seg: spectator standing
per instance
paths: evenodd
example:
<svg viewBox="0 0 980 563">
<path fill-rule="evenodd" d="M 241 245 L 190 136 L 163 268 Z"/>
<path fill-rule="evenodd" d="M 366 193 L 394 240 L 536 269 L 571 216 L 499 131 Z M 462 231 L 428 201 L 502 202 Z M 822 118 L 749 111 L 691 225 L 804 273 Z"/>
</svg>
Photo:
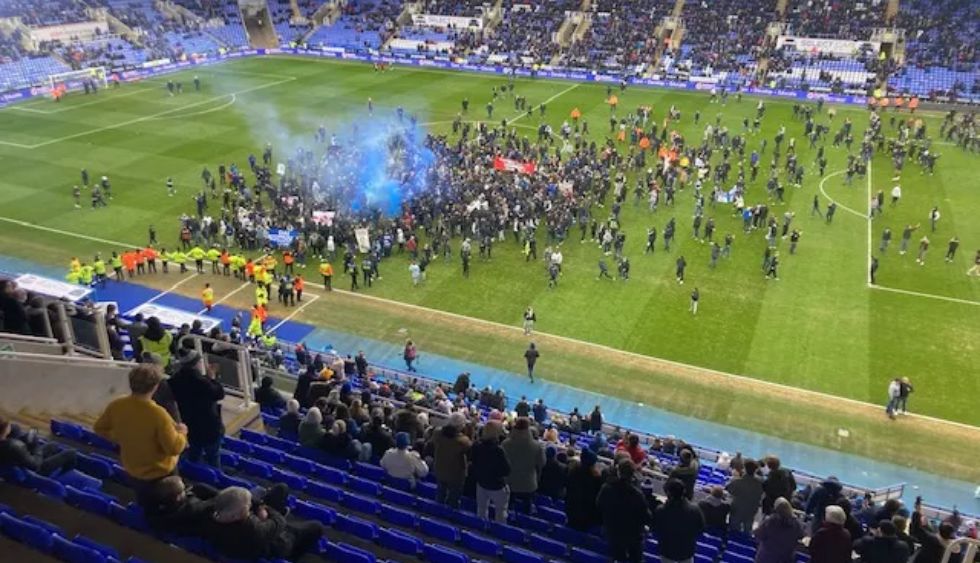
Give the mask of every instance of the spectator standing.
<svg viewBox="0 0 980 563">
<path fill-rule="evenodd" d="M 176 424 L 164 408 L 153 402 L 152 398 L 162 380 L 162 374 L 158 366 L 142 364 L 131 369 L 128 377 L 131 395 L 111 401 L 92 428 L 98 435 L 120 445 L 120 459 L 124 469 L 131 479 L 140 504 L 145 504 L 147 490 L 159 480 L 175 473 L 178 458 L 187 445 L 187 427 L 182 424 Z"/>
<path fill-rule="evenodd" d="M 766 460 L 766 464 L 769 470 L 769 473 L 763 485 L 765 496 L 762 502 L 762 509 L 764 514 L 771 514 L 776 499 L 781 497 L 790 500 L 795 492 L 797 487 L 795 479 L 791 471 L 782 467 L 779 458 L 775 456 L 769 456 Z"/>
<path fill-rule="evenodd" d="M 295 399 L 290 399 L 286 401 L 286 412 L 280 417 L 279 422 L 278 433 L 280 437 L 284 437 L 295 440 L 298 439 L 299 426 L 302 420 L 299 414 L 299 402 Z"/>
<path fill-rule="evenodd" d="M 631 563 L 640 563 L 643 559 L 644 528 L 651 522 L 651 517 L 645 496 L 634 481 L 635 467 L 630 460 L 622 460 L 616 467 L 616 478 L 602 486 L 596 501 L 602 520 L 603 528 L 610 550 L 610 554 L 615 561 L 627 561 Z"/>
<path fill-rule="evenodd" d="M 907 415 L 907 406 L 910 395 L 914 392 L 914 388 L 911 383 L 908 377 L 901 377 L 899 384 L 899 393 L 897 402 L 894 411 L 896 414 Z"/>
<path fill-rule="evenodd" d="M 693 560 L 697 541 L 705 527 L 704 517 L 700 510 L 686 498 L 686 487 L 680 480 L 671 479 L 664 485 L 667 501 L 656 509 L 653 519 L 653 529 L 659 540 L 661 561 L 667 563 L 689 563 Z"/>
<path fill-rule="evenodd" d="M 74 469 L 76 462 L 76 451 L 71 449 L 60 449 L 53 443 L 41 446 L 37 440 L 35 431 L 30 431 L 26 433 L 14 432 L 15 428 L 9 420 L 0 416 L 0 467 L 18 467 L 38 473 L 44 476 L 50 476 Z"/>
<path fill-rule="evenodd" d="M 160 364 L 166 369 L 169 365 L 171 360 L 172 354 L 173 335 L 168 331 L 164 330 L 158 317 L 152 316 L 146 320 L 146 330 L 139 339 L 139 346 L 143 353 L 148 353 L 156 355 L 160 358 Z"/>
<path fill-rule="evenodd" d="M 901 379 L 897 377 L 891 380 L 887 389 L 888 397 L 888 402 L 886 406 L 886 414 L 894 420 L 896 408 L 899 403 L 901 391 Z"/>
<path fill-rule="evenodd" d="M 921 504 L 917 499 L 910 526 L 910 535 L 922 545 L 914 557 L 911 563 L 940 563 L 947 548 L 955 537 L 955 529 L 953 524 L 947 521 L 942 522 L 939 527 L 938 532 L 930 527 L 926 518 L 921 512 Z"/>
<path fill-rule="evenodd" d="M 589 430 L 593 433 L 597 433 L 601 432 L 603 424 L 603 416 L 600 410 L 600 406 L 595 404 L 594 410 L 591 412 L 589 420 Z"/>
<path fill-rule="evenodd" d="M 600 472 L 596 466 L 597 457 L 595 453 L 587 449 L 583 449 L 578 462 L 573 462 L 569 468 L 565 501 L 565 508 L 568 526 L 579 531 L 587 531 L 601 523 L 598 513 L 595 509 L 596 499 L 603 484 Z"/>
<path fill-rule="evenodd" d="M 685 486 L 685 493 L 689 501 L 693 499 L 695 485 L 699 471 L 700 466 L 698 461 L 690 448 L 685 448 L 680 451 L 680 462 L 670 473 L 669 477 L 680 480 Z"/>
<path fill-rule="evenodd" d="M 811 558 L 811 563 L 851 563 L 852 541 L 851 535 L 845 527 L 846 515 L 843 509 L 836 505 L 830 505 L 825 508 L 823 521 L 813 534 L 809 547 Z"/>
<path fill-rule="evenodd" d="M 890 520 L 881 520 L 873 531 L 871 535 L 856 540 L 853 547 L 855 552 L 860 556 L 861 563 L 906 563 L 910 556 L 907 545 L 898 539 L 896 528 Z"/>
<path fill-rule="evenodd" d="M 530 513 L 532 505 L 533 496 L 537 492 L 539 477 L 546 460 L 544 446 L 532 435 L 530 420 L 526 417 L 521 417 L 516 420 L 508 438 L 501 445 L 507 457 L 511 470 L 507 480 L 513 505 L 521 504 L 525 513 Z"/>
<path fill-rule="evenodd" d="M 217 468 L 220 464 L 219 452 L 225 430 L 221 414 L 221 401 L 224 397 L 223 385 L 216 379 L 217 372 L 215 367 L 208 365 L 205 372 L 201 368 L 202 358 L 195 350 L 184 348 L 178 354 L 178 370 L 169 380 L 169 385 L 177 402 L 182 419 L 188 428 L 188 446 L 187 459 L 192 462 L 202 461 Z"/>
<path fill-rule="evenodd" d="M 539 483 L 539 492 L 554 499 L 564 499 L 566 494 L 566 485 L 568 477 L 568 469 L 567 465 L 562 458 L 564 458 L 564 453 L 560 456 L 557 448 L 553 445 L 549 445 L 545 450 L 545 464 L 541 471 L 541 475 Z"/>
<path fill-rule="evenodd" d="M 472 447 L 470 455 L 471 465 L 476 483 L 477 515 L 484 520 L 489 520 L 489 506 L 493 504 L 495 512 L 495 520 L 500 523 L 506 523 L 510 491 L 506 482 L 511 470 L 506 454 L 500 445 L 503 429 L 499 421 L 489 420 L 482 430 L 480 440 Z"/>
<path fill-rule="evenodd" d="M 712 487 L 708 496 L 698 502 L 698 507 L 704 515 L 706 530 L 711 531 L 724 536 L 728 529 L 728 520 L 731 509 L 731 505 L 725 500 L 725 490 L 719 486 Z"/>
<path fill-rule="evenodd" d="M 758 477 L 758 464 L 753 460 L 745 460 L 744 465 L 744 473 L 739 477 L 733 479 L 726 485 L 726 489 L 732 496 L 732 508 L 730 516 L 730 527 L 732 531 L 746 534 L 751 533 L 755 517 L 759 509 L 764 493 L 763 481 Z"/>
<path fill-rule="evenodd" d="M 462 428 L 465 424 L 465 417 L 460 413 L 453 413 L 449 418 L 448 422 L 435 432 L 432 438 L 434 453 L 434 470 L 437 481 L 437 500 L 453 508 L 458 508 L 467 474 L 467 456 L 472 444 L 471 440 L 462 433 Z"/>
<path fill-rule="evenodd" d="M 16 282 L 9 280 L 0 280 L 0 313 L 0 318 L 3 322 L 3 330 L 7 332 L 29 335 L 30 331 L 26 309 L 24 305 L 25 296 L 24 292 L 18 289 Z"/>
<path fill-rule="evenodd" d="M 406 344 L 403 351 L 403 358 L 405 362 L 407 371 L 412 372 L 417 371 L 413 365 L 417 358 L 417 350 L 412 340 L 407 340 Z"/>
<path fill-rule="evenodd" d="M 410 438 L 407 433 L 401 432 L 395 436 L 395 447 L 387 450 L 380 460 L 380 465 L 391 478 L 408 480 L 413 489 L 417 480 L 426 477 L 429 472 L 429 467 L 421 458 L 418 452 L 410 450 Z"/>
<path fill-rule="evenodd" d="M 240 487 L 230 487 L 220 492 L 214 499 L 214 513 L 206 529 L 205 536 L 221 553 L 228 557 L 251 560 L 259 558 L 283 558 L 294 560 L 316 545 L 323 533 L 323 526 L 318 522 L 287 522 L 283 514 L 286 510 L 285 504 L 288 491 L 284 485 L 278 485 L 269 490 L 261 502 L 253 502 L 253 496 L 248 490 Z"/>
<path fill-rule="evenodd" d="M 827 507 L 836 504 L 841 495 L 842 486 L 836 477 L 831 476 L 819 484 L 807 500 L 805 510 L 806 516 L 811 517 L 812 533 L 814 533 L 820 528 Z"/>
<path fill-rule="evenodd" d="M 533 342 L 530 342 L 528 349 L 524 352 L 524 357 L 526 361 L 528 376 L 531 382 L 534 383 L 534 369 L 540 354 Z"/>
<path fill-rule="evenodd" d="M 760 524 L 753 533 L 757 541 L 756 563 L 793 563 L 795 559 L 795 554 L 798 543 L 805 535 L 802 524 L 796 518 L 790 501 L 783 497 L 779 497 L 774 502 L 773 511 Z"/>
</svg>

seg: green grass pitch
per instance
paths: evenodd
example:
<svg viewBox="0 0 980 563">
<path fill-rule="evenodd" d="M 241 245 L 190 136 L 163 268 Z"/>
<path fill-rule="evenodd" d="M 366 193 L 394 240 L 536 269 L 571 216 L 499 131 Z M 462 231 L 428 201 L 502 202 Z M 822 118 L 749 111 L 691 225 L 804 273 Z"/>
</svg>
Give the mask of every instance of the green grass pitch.
<svg viewBox="0 0 980 563">
<path fill-rule="evenodd" d="M 979 426 L 977 359 L 980 348 L 980 279 L 965 276 L 980 242 L 980 199 L 976 156 L 951 145 L 936 145 L 941 156 L 934 176 L 922 175 L 918 165 L 909 161 L 901 179 L 905 197 L 868 226 L 868 191 L 891 191 L 893 170 L 887 153 L 874 157 L 871 175 L 845 187 L 842 174 L 847 152 L 827 145 L 828 177 L 819 178 L 799 121 L 792 119 L 791 102 L 769 100 L 761 135 L 749 136 L 749 150 L 770 139 L 757 182 L 750 183 L 746 203 L 766 202 L 765 182 L 776 129 L 785 123 L 788 138 L 795 137 L 807 176 L 801 189 L 787 188 L 786 203 L 772 208 L 777 217 L 791 209 L 803 234 L 797 254 L 790 257 L 786 241 L 779 241 L 782 263 L 779 281 L 765 281 L 762 273 L 763 233 L 744 234 L 727 204 L 705 210 L 718 221 L 718 234 L 735 233 L 734 255 L 710 271 L 708 246 L 690 237 L 693 202 L 688 189 L 678 195 L 676 207 L 650 213 L 644 205 L 634 207 L 631 193 L 623 213 L 632 273 L 630 282 L 595 280 L 601 251 L 592 243 L 579 244 L 577 228 L 564 247 L 565 271 L 556 290 L 548 290 L 544 265 L 526 262 L 513 241 L 497 245 L 491 263 L 474 259 L 472 276 L 463 280 L 458 261 L 434 263 L 423 287 L 412 288 L 404 257 L 382 263 L 383 280 L 369 290 L 374 295 L 509 324 L 518 324 L 524 306 L 534 304 L 541 330 L 614 347 L 869 402 L 883 403 L 889 378 L 909 375 L 917 389 L 910 405 L 916 412 Z M 464 96 L 472 100 L 469 119 L 482 120 L 492 87 L 506 82 L 500 77 L 400 68 L 380 74 L 367 65 L 279 57 L 235 61 L 180 74 L 186 93 L 170 98 L 161 77 L 88 96 L 73 94 L 63 101 L 37 100 L 0 110 L 0 216 L 114 241 L 145 242 L 147 225 L 155 224 L 164 242 L 176 242 L 179 214 L 191 213 L 202 167 L 234 162 L 241 166 L 268 141 L 282 149 L 288 139 L 310 141 L 320 122 L 330 131 L 349 126 L 349 115 L 363 111 L 372 96 L 378 113 L 402 106 L 434 132 L 446 134 Z M 743 116 L 754 116 L 755 98 L 710 105 L 706 94 L 632 88 L 620 96 L 620 112 L 650 104 L 658 122 L 672 103 L 684 113 L 678 128 L 692 144 L 700 141 L 703 126 L 718 115 L 733 133 L 741 133 Z M 574 107 L 580 108 L 599 142 L 609 131 L 604 85 L 520 79 L 515 89 L 533 105 L 549 99 L 546 119 L 556 130 Z M 112 246 L 0 221 L 0 252 L 63 265 L 71 255 L 88 256 Z M 71 191 L 83 167 L 95 178 L 109 174 L 115 198 L 105 210 L 73 209 Z M 927 233 L 933 243 L 924 266 L 915 264 L 915 251 L 899 257 L 896 242 L 905 223 L 923 223 L 912 242 Z M 678 220 L 677 245 L 668 253 L 642 254 L 647 226 L 662 228 L 671 216 Z M 897 236 L 881 263 L 877 283 L 894 291 L 867 286 L 868 262 L 885 225 Z M 814 193 L 842 204 L 832 225 L 808 215 Z M 855 152 L 868 118 L 865 109 L 838 107 L 830 135 L 846 116 L 855 121 Z M 674 260 L 682 253 L 689 263 L 686 285 L 674 282 Z M 963 243 L 953 263 L 943 261 L 947 241 L 955 234 Z M 535 114 L 513 122 L 533 139 L 540 117 Z M 498 103 L 494 121 L 520 115 L 507 100 Z M 929 233 L 927 214 L 934 204 L 943 212 L 937 232 Z M 695 318 L 688 311 L 689 292 L 699 287 L 702 307 Z M 938 137 L 941 116 L 925 114 L 931 136 Z M 163 181 L 176 177 L 179 195 L 168 199 Z M 197 72 L 203 81 L 202 92 L 194 92 L 190 77 Z M 691 118 L 696 109 L 703 115 L 698 127 Z M 546 245 L 540 232 L 539 253 Z"/>
</svg>

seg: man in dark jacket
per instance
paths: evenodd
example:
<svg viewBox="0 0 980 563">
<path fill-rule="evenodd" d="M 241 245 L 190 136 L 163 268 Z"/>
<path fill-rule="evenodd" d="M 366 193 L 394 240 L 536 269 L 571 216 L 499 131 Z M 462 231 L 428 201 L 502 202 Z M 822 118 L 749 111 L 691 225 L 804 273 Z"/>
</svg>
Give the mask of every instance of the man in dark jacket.
<svg viewBox="0 0 980 563">
<path fill-rule="evenodd" d="M 907 545 L 898 539 L 895 525 L 889 520 L 882 520 L 878 525 L 873 534 L 855 541 L 854 550 L 860 557 L 862 563 L 906 563 L 910 555 Z"/>
<path fill-rule="evenodd" d="M 445 504 L 453 508 L 458 508 L 461 497 L 467 477 L 467 457 L 472 445 L 471 441 L 462 431 L 466 424 L 465 416 L 458 412 L 450 415 L 448 422 L 435 432 L 431 437 L 434 461 L 433 468 L 437 482 L 437 501 Z"/>
<path fill-rule="evenodd" d="M 298 437 L 298 431 L 302 418 L 299 414 L 299 402 L 295 399 L 289 399 L 286 403 L 286 412 L 280 417 L 278 431 L 279 436 L 288 439 L 296 440 Z"/>
<path fill-rule="evenodd" d="M 635 468 L 632 462 L 627 459 L 620 462 L 617 466 L 617 478 L 601 487 L 597 500 L 597 505 L 602 518 L 603 527 L 612 558 L 616 561 L 627 561 L 631 563 L 640 563 L 643 559 L 643 547 L 645 527 L 652 520 L 646 500 L 642 492 L 634 481 Z"/>
<path fill-rule="evenodd" d="M 495 511 L 495 520 L 500 523 L 506 523 L 510 492 L 506 482 L 511 470 L 506 454 L 500 444 L 503 432 L 500 422 L 491 420 L 483 427 L 480 439 L 470 450 L 471 470 L 476 482 L 477 514 L 484 520 L 489 519 L 489 505 L 493 504 Z"/>
<path fill-rule="evenodd" d="M 806 515 L 812 517 L 812 529 L 814 533 L 821 527 L 827 506 L 835 505 L 841 495 L 842 486 L 836 477 L 830 476 L 819 485 L 808 498 L 805 510 Z"/>
<path fill-rule="evenodd" d="M 764 514 L 770 514 L 776 499 L 782 497 L 788 500 L 792 499 L 797 487 L 795 478 L 790 470 L 781 467 L 780 459 L 775 456 L 771 456 L 766 460 L 766 464 L 769 470 L 769 474 L 763 485 L 765 496 L 762 502 L 762 509 Z"/>
<path fill-rule="evenodd" d="M 255 391 L 255 399 L 262 409 L 273 411 L 278 411 L 286 408 L 286 402 L 282 395 L 273 387 L 274 380 L 269 375 L 262 378 L 260 387 Z"/>
<path fill-rule="evenodd" d="M 700 468 L 699 463 L 690 447 L 680 450 L 680 463 L 669 473 L 669 478 L 680 480 L 685 486 L 685 493 L 689 501 L 693 499 L 694 491 L 696 482 Z"/>
<path fill-rule="evenodd" d="M 390 449 L 395 447 L 395 440 L 391 431 L 384 424 L 383 416 L 377 415 L 371 418 L 370 424 L 362 429 L 360 439 L 361 442 L 371 444 L 371 450 L 378 458 Z"/>
<path fill-rule="evenodd" d="M 200 369 L 201 357 L 195 350 L 183 348 L 178 352 L 178 370 L 168 381 L 178 405 L 182 420 L 188 426 L 188 444 L 187 457 L 189 461 L 198 462 L 203 458 L 204 462 L 215 467 L 220 466 L 219 453 L 222 439 L 225 431 L 221 416 L 221 401 L 224 397 L 224 388 L 216 376 L 217 371 L 209 365 L 206 374 Z"/>
<path fill-rule="evenodd" d="M 824 517 L 820 526 L 813 535 L 809 547 L 811 558 L 811 563 L 850 563 L 853 541 L 849 532 L 844 526 L 846 519 L 846 514 L 840 506 L 830 505 L 825 508 Z"/>
<path fill-rule="evenodd" d="M 540 476 L 538 492 L 555 499 L 561 499 L 565 497 L 565 491 L 568 474 L 567 466 L 563 459 L 558 459 L 565 456 L 560 454 L 555 446 L 548 446 L 545 451 L 546 460 Z"/>
<path fill-rule="evenodd" d="M 14 426 L 6 419 L 0 416 L 0 467 L 17 467 L 30 470 L 45 476 L 56 474 L 73 469 L 76 463 L 76 451 L 69 449 L 62 450 L 51 444 L 40 446 L 33 431 L 29 433 L 15 432 Z"/>
<path fill-rule="evenodd" d="M 208 521 L 214 506 L 213 500 L 218 491 L 204 484 L 197 484 L 188 489 L 179 476 L 169 476 L 154 483 L 147 494 L 148 502 L 144 504 L 144 512 L 148 523 L 155 531 L 180 535 L 197 535 Z"/>
<path fill-rule="evenodd" d="M 316 545 L 323 533 L 323 526 L 318 522 L 287 522 L 283 515 L 288 490 L 281 484 L 272 488 L 260 502 L 254 502 L 250 491 L 240 487 L 230 487 L 220 492 L 214 499 L 214 511 L 211 519 L 205 527 L 204 535 L 223 555 L 237 559 L 282 558 L 294 560 Z"/>
<path fill-rule="evenodd" d="M 587 449 L 583 449 L 578 463 L 572 463 L 568 473 L 565 503 L 565 508 L 568 526 L 579 531 L 587 531 L 601 523 L 596 507 L 596 499 L 603 484 L 601 475 L 596 466 L 597 457 L 595 453 Z"/>
<path fill-rule="evenodd" d="M 710 495 L 698 502 L 698 507 L 704 516 L 706 529 L 718 534 L 724 535 L 728 529 L 728 518 L 731 511 L 731 505 L 725 500 L 725 492 L 723 488 L 719 486 L 713 486 L 710 491 Z"/>
<path fill-rule="evenodd" d="M 917 501 L 910 525 L 910 535 L 922 545 L 911 563 L 940 563 L 947 547 L 955 537 L 955 527 L 949 522 L 945 521 L 940 524 L 938 533 L 930 527 L 925 516 L 921 512 L 921 503 Z"/>
<path fill-rule="evenodd" d="M 700 510 L 686 498 L 685 486 L 680 480 L 670 479 L 665 484 L 664 489 L 667 496 L 667 501 L 656 510 L 653 520 L 653 529 L 659 540 L 661 562 L 688 562 L 693 559 L 697 540 L 705 528 L 704 518 Z"/>
</svg>

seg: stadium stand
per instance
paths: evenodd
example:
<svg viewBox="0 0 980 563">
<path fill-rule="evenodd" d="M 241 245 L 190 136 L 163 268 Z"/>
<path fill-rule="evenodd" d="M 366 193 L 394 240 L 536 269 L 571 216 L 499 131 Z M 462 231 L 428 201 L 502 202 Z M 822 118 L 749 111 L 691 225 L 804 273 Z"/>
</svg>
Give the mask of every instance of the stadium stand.
<svg viewBox="0 0 980 563">
<path fill-rule="evenodd" d="M 400 0 L 354 0 L 347 3 L 340 17 L 333 23 L 318 27 L 306 40 L 307 45 L 314 47 L 325 46 L 348 48 L 353 50 L 370 49 L 378 49 L 393 35 L 395 28 L 395 20 L 401 12 L 402 8 Z"/>
<path fill-rule="evenodd" d="M 504 5 L 504 11 L 501 23 L 485 41 L 488 54 L 502 56 L 508 59 L 519 60 L 525 59 L 534 62 L 549 62 L 559 51 L 559 46 L 552 37 L 558 30 L 565 18 L 565 12 L 580 10 L 581 4 L 578 0 L 563 0 L 552 2 L 526 3 L 513 0 L 508 0 Z"/>
<path fill-rule="evenodd" d="M 668 15 L 673 5 L 663 0 L 599 0 L 592 3 L 591 22 L 584 38 L 574 42 L 561 56 L 561 65 L 575 68 L 624 70 L 649 64 L 657 48 L 651 33 L 662 17 Z"/>
</svg>

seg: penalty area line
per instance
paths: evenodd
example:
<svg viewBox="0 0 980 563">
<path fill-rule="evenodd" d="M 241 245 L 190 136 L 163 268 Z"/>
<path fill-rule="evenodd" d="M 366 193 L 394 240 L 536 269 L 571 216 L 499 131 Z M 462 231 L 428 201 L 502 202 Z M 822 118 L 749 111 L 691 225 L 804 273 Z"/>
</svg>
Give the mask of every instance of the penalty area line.
<svg viewBox="0 0 980 563">
<path fill-rule="evenodd" d="M 832 202 L 845 211 L 862 218 L 867 218 L 867 215 L 844 205 L 827 194 L 824 188 L 825 182 L 829 179 L 840 175 L 847 172 L 842 170 L 827 175 L 823 178 L 821 180 L 819 184 L 819 191 L 826 199 Z"/>
<path fill-rule="evenodd" d="M 868 286 L 870 289 L 883 291 L 918 297 L 933 299 L 962 304 L 976 306 L 980 306 L 980 301 L 976 301 L 940 295 L 925 293 L 878 285 L 869 283 Z"/>
<path fill-rule="evenodd" d="M 302 305 L 300 306 L 268 330 L 267 332 L 272 333 L 303 311 L 305 308 L 319 300 L 320 296 L 315 294 L 309 294 L 310 299 Z"/>
</svg>

